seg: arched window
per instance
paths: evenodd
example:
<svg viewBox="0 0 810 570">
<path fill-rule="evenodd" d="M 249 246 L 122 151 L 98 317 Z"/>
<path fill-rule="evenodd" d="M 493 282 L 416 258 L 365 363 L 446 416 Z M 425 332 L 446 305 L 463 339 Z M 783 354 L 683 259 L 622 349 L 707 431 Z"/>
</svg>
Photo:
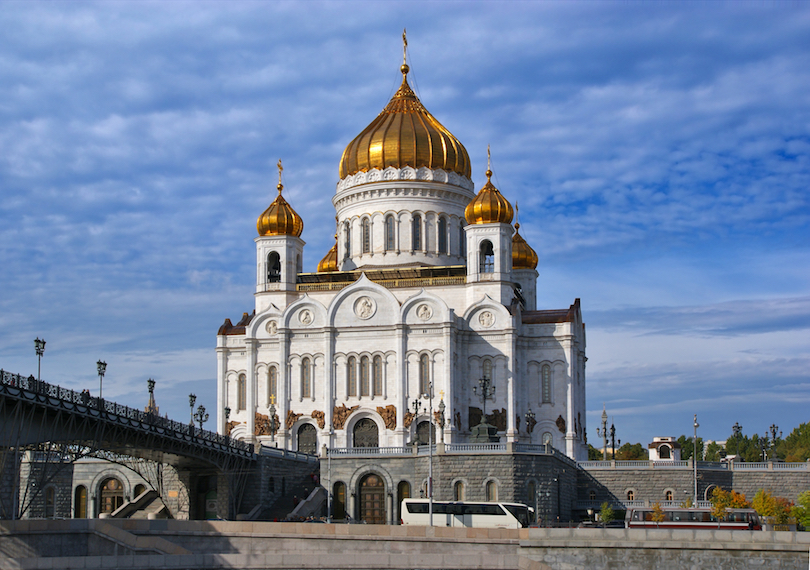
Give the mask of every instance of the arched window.
<svg viewBox="0 0 810 570">
<path fill-rule="evenodd" d="M 490 480 L 486 484 L 486 501 L 491 502 L 496 502 L 498 499 L 497 485 L 495 481 Z"/>
<path fill-rule="evenodd" d="M 73 516 L 78 519 L 87 517 L 87 488 L 81 485 L 76 487 L 74 495 L 74 512 Z"/>
<path fill-rule="evenodd" d="M 669 459 L 671 458 L 670 447 L 666 445 L 661 445 L 658 449 L 659 458 L 662 459 Z"/>
<path fill-rule="evenodd" d="M 303 358 L 301 366 L 301 398 L 312 398 L 312 379 L 311 360 L 308 358 Z"/>
<path fill-rule="evenodd" d="M 238 378 L 237 391 L 237 406 L 238 410 L 246 410 L 246 374 L 239 374 Z"/>
<path fill-rule="evenodd" d="M 595 490 L 591 489 L 590 491 L 589 489 L 589 501 L 596 501 L 597 495 Z"/>
<path fill-rule="evenodd" d="M 347 364 L 347 397 L 357 397 L 357 387 L 356 376 L 357 372 L 356 367 L 356 358 L 352 356 L 353 357 L 349 357 Z"/>
<path fill-rule="evenodd" d="M 353 432 L 353 441 L 354 447 L 378 447 L 378 428 L 376 423 L 372 420 L 368 418 L 363 418 L 356 423 Z"/>
<path fill-rule="evenodd" d="M 373 360 L 372 378 L 373 390 L 373 396 L 382 396 L 383 392 L 383 373 L 382 358 L 379 356 L 375 356 Z"/>
<path fill-rule="evenodd" d="M 396 249 L 395 240 L 395 224 L 394 217 L 390 215 L 386 217 L 385 226 L 385 247 L 386 251 L 392 251 Z"/>
<path fill-rule="evenodd" d="M 453 501 L 465 501 L 465 492 L 464 483 L 461 481 L 455 481 L 453 489 Z"/>
<path fill-rule="evenodd" d="M 45 512 L 44 514 L 45 518 L 54 518 L 55 514 L 55 491 L 54 487 L 48 486 L 45 491 Z"/>
<path fill-rule="evenodd" d="M 552 403 L 551 396 L 552 391 L 551 388 L 551 369 L 549 365 L 544 365 L 541 370 L 541 383 L 542 403 Z"/>
<path fill-rule="evenodd" d="M 447 253 L 447 222 L 445 218 L 441 217 L 438 222 L 438 233 L 437 237 L 438 245 L 438 253 Z"/>
<path fill-rule="evenodd" d="M 665 494 L 665 500 L 668 501 L 672 501 L 673 499 L 673 491 L 669 490 L 667 490 Z"/>
<path fill-rule="evenodd" d="M 634 499 L 634 491 L 632 490 L 628 490 L 626 494 L 628 502 L 629 501 L 633 501 Z"/>
<path fill-rule="evenodd" d="M 278 403 L 277 396 L 278 372 L 276 366 L 271 366 L 268 370 L 268 403 L 274 404 Z"/>
<path fill-rule="evenodd" d="M 135 498 L 139 497 L 140 495 L 146 491 L 146 489 L 145 485 L 141 484 L 137 484 L 134 489 L 133 496 Z"/>
<path fill-rule="evenodd" d="M 411 490 L 410 485 L 407 481 L 400 481 L 397 487 L 397 498 L 396 509 L 399 514 L 398 519 L 401 519 L 402 517 L 400 510 L 402 502 L 405 499 L 410 498 L 411 494 Z"/>
<path fill-rule="evenodd" d="M 370 222 L 368 218 L 364 218 L 362 221 L 362 253 L 369 253 L 371 249 L 370 242 L 371 241 Z"/>
<path fill-rule="evenodd" d="M 412 248 L 415 252 L 422 249 L 422 239 L 421 217 L 418 215 L 414 215 L 412 222 Z"/>
<path fill-rule="evenodd" d="M 351 231 L 350 224 L 348 221 L 344 223 L 344 232 L 345 254 L 345 258 L 351 257 Z"/>
<path fill-rule="evenodd" d="M 314 455 L 317 453 L 317 439 L 316 428 L 310 424 L 302 424 L 298 431 L 297 443 L 299 452 Z"/>
<path fill-rule="evenodd" d="M 483 361 L 482 368 L 483 378 L 491 380 L 492 378 L 492 360 L 487 359 Z"/>
<path fill-rule="evenodd" d="M 460 225 L 459 230 L 459 251 L 461 256 L 464 257 L 466 256 L 466 239 L 464 227 L 463 225 Z"/>
<path fill-rule="evenodd" d="M 553 439 L 551 432 L 544 432 L 542 438 L 542 443 L 545 445 L 552 445 Z"/>
<path fill-rule="evenodd" d="M 488 240 L 484 240 L 480 246 L 480 267 L 479 269 L 480 273 L 494 273 L 494 252 L 492 243 Z"/>
<path fill-rule="evenodd" d="M 369 358 L 366 356 L 362 356 L 360 363 L 360 397 L 366 397 L 370 395 L 369 390 Z"/>
<path fill-rule="evenodd" d="M 430 362 L 429 357 L 426 353 L 420 356 L 419 369 L 419 396 L 429 393 L 430 383 Z"/>
<path fill-rule="evenodd" d="M 435 429 L 431 422 L 427 421 L 422 421 L 418 423 L 416 431 L 416 441 L 417 445 L 427 445 L 432 442 L 436 443 Z"/>
<path fill-rule="evenodd" d="M 269 252 L 267 259 L 267 283 L 279 282 L 281 279 L 281 268 L 280 257 L 277 252 Z"/>
<path fill-rule="evenodd" d="M 99 513 L 111 513 L 123 505 L 123 486 L 119 480 L 115 478 L 108 478 L 103 481 L 101 485 Z"/>
<path fill-rule="evenodd" d="M 333 518 L 341 520 L 345 518 L 346 514 L 346 485 L 342 482 L 338 481 L 333 486 Z"/>
</svg>

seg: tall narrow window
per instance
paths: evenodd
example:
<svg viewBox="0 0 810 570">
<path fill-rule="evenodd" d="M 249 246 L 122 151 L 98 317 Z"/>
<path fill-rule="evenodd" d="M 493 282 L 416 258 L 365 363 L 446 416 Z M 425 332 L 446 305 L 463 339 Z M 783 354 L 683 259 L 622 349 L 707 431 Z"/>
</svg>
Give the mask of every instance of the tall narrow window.
<svg viewBox="0 0 810 570">
<path fill-rule="evenodd" d="M 362 356 L 360 363 L 360 396 L 365 397 L 369 396 L 369 358 L 366 356 Z"/>
<path fill-rule="evenodd" d="M 383 392 L 383 373 L 382 358 L 379 356 L 375 356 L 373 362 L 372 376 L 373 390 L 373 396 L 382 396 Z"/>
<path fill-rule="evenodd" d="M 489 502 L 494 502 L 498 500 L 497 485 L 495 481 L 489 480 L 486 485 L 486 500 Z"/>
<path fill-rule="evenodd" d="M 463 481 L 456 481 L 454 484 L 454 501 L 465 501 L 464 485 Z"/>
<path fill-rule="evenodd" d="M 362 253 L 369 253 L 371 248 L 370 247 L 370 243 L 371 239 L 370 234 L 370 222 L 368 218 L 364 218 L 362 222 Z"/>
<path fill-rule="evenodd" d="M 237 406 L 238 410 L 246 410 L 246 375 L 241 373 L 238 377 L 237 390 Z"/>
<path fill-rule="evenodd" d="M 268 403 L 277 404 L 278 402 L 277 395 L 278 373 L 276 366 L 271 366 L 268 371 Z"/>
<path fill-rule="evenodd" d="M 389 215 L 386 219 L 385 226 L 385 247 L 386 251 L 394 251 L 396 247 L 395 244 L 395 222 L 393 216 Z"/>
<path fill-rule="evenodd" d="M 441 217 L 438 222 L 438 237 L 437 235 L 438 243 L 438 249 L 439 253 L 447 253 L 447 222 L 445 218 Z"/>
<path fill-rule="evenodd" d="M 428 354 L 424 354 L 420 357 L 419 370 L 419 395 L 421 396 L 429 393 L 430 381 L 430 362 Z"/>
<path fill-rule="evenodd" d="M 412 224 L 412 248 L 415 252 L 422 249 L 422 239 L 421 217 L 417 215 L 413 217 Z"/>
<path fill-rule="evenodd" d="M 459 246 L 460 256 L 466 257 L 466 238 L 463 224 L 459 228 Z"/>
<path fill-rule="evenodd" d="M 550 366 L 544 365 L 541 370 L 542 394 L 542 403 L 551 403 L 551 371 Z"/>
<path fill-rule="evenodd" d="M 309 358 L 303 358 L 301 366 L 301 392 L 302 398 L 312 398 L 312 377 L 311 362 Z"/>
<path fill-rule="evenodd" d="M 351 257 L 351 229 L 348 221 L 344 223 L 344 232 L 345 254 L 345 258 Z"/>
<path fill-rule="evenodd" d="M 492 380 L 492 364 L 491 360 L 487 359 L 483 361 L 482 368 L 483 378 L 487 379 Z"/>
<path fill-rule="evenodd" d="M 86 518 L 87 514 L 87 488 L 81 485 L 76 488 L 74 495 L 74 518 Z"/>
<path fill-rule="evenodd" d="M 281 279 L 281 268 L 280 257 L 277 252 L 272 252 L 268 254 L 267 261 L 267 283 L 279 282 Z"/>
<path fill-rule="evenodd" d="M 492 243 L 488 240 L 484 240 L 480 246 L 480 273 L 494 273 L 494 252 Z"/>
<path fill-rule="evenodd" d="M 347 397 L 357 397 L 357 387 L 356 376 L 357 372 L 356 367 L 356 358 L 352 356 L 348 359 L 347 368 Z"/>
<path fill-rule="evenodd" d="M 55 489 L 52 487 L 47 487 L 45 493 L 45 518 L 54 518 L 55 514 Z"/>
</svg>

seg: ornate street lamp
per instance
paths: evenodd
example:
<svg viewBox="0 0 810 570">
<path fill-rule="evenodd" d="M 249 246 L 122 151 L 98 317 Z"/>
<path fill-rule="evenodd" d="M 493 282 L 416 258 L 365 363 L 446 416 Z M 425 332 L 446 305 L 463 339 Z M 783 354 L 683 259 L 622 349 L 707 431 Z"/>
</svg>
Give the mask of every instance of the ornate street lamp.
<svg viewBox="0 0 810 570">
<path fill-rule="evenodd" d="M 603 402 L 603 412 L 601 417 L 602 421 L 602 425 L 601 430 L 597 427 L 597 436 L 603 438 L 603 461 L 607 461 L 607 437 L 608 433 L 607 426 L 608 415 L 606 413 L 605 405 Z"/>
<path fill-rule="evenodd" d="M 740 451 L 742 427 L 738 422 L 734 422 L 736 423 L 732 426 L 733 434 L 737 443 L 736 457 L 741 459 L 741 451 Z"/>
<path fill-rule="evenodd" d="M 439 415 L 440 433 L 440 439 L 443 444 L 444 442 L 444 433 L 445 417 L 445 413 L 446 407 L 443 401 L 443 392 L 441 393 L 442 397 L 438 406 Z"/>
<path fill-rule="evenodd" d="M 533 411 L 529 408 L 525 414 L 526 428 L 527 434 L 529 434 L 529 442 L 531 442 L 531 433 L 533 429 L 535 418 L 536 417 Z"/>
<path fill-rule="evenodd" d="M 40 373 L 41 371 L 41 357 L 43 356 L 46 342 L 44 339 L 40 339 L 37 337 L 34 342 L 35 344 L 35 349 L 38 359 L 38 373 L 37 377 L 38 383 L 41 379 Z"/>
<path fill-rule="evenodd" d="M 194 421 L 194 406 L 197 398 L 195 394 L 191 393 L 189 394 L 190 416 L 190 422 L 193 427 Z"/>
<path fill-rule="evenodd" d="M 199 427 L 202 432 L 203 428 L 203 424 L 208 421 L 209 415 L 206 411 L 204 405 L 200 405 L 197 410 L 197 411 L 194 415 L 194 417 L 197 421 L 199 423 Z"/>
<path fill-rule="evenodd" d="M 492 384 L 491 378 L 485 377 L 478 380 L 479 386 L 479 387 L 474 386 L 473 389 L 474 394 L 480 397 L 483 405 L 483 413 L 481 423 L 486 423 L 486 400 L 492 400 L 496 389 Z M 479 388 L 480 386 L 480 395 L 479 392 Z"/>
<path fill-rule="evenodd" d="M 106 371 L 107 363 L 103 361 L 99 360 L 97 363 L 97 370 L 99 377 L 99 399 L 102 400 L 102 390 L 103 378 Z"/>
<path fill-rule="evenodd" d="M 694 486 L 694 505 L 695 509 L 698 505 L 698 486 L 697 463 L 698 453 L 697 430 L 699 426 L 697 419 L 697 415 L 695 413 L 694 418 L 694 433 L 693 460 Z"/>
<path fill-rule="evenodd" d="M 271 402 L 268 409 L 269 415 L 269 429 L 271 437 L 271 442 L 275 443 L 275 439 L 274 439 L 276 431 L 275 420 L 276 409 L 274 403 L 275 397 L 271 395 Z"/>
</svg>

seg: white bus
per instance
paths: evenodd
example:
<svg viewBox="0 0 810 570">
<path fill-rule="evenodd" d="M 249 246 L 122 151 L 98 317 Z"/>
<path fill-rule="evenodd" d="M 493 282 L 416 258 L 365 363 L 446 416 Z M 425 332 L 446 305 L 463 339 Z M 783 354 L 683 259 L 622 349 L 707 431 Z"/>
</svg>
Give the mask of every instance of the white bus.
<svg viewBox="0 0 810 570">
<path fill-rule="evenodd" d="M 534 520 L 534 510 L 525 504 L 492 502 L 445 502 L 433 501 L 433 526 L 462 527 L 519 528 L 529 527 L 530 522 Z M 409 525 L 430 526 L 429 506 L 429 499 L 403 499 L 401 506 L 401 524 Z"/>
</svg>

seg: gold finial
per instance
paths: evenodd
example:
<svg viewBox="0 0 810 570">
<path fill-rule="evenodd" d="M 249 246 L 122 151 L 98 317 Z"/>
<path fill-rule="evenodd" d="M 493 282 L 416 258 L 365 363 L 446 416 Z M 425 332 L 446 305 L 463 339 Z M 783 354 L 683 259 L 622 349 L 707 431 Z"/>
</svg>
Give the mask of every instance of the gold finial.
<svg viewBox="0 0 810 570">
<path fill-rule="evenodd" d="M 405 77 L 409 71 L 409 67 L 407 64 L 407 48 L 408 44 L 407 39 L 406 30 L 404 27 L 402 36 L 403 42 L 403 63 L 401 67 L 401 71 Z"/>
<path fill-rule="evenodd" d="M 271 394 L 270 397 L 270 402 L 273 406 L 275 403 L 275 395 Z"/>
<path fill-rule="evenodd" d="M 283 168 L 281 159 L 279 159 L 277 165 L 279 173 L 279 181 L 277 187 L 277 188 L 280 194 L 283 189 L 282 178 L 282 174 Z"/>
<path fill-rule="evenodd" d="M 440 399 L 444 399 L 443 398 L 445 392 L 442 390 L 440 390 Z"/>
<path fill-rule="evenodd" d="M 490 145 L 488 145 L 487 150 L 487 168 L 486 175 L 489 181 L 492 175 L 491 166 L 491 156 Z"/>
<path fill-rule="evenodd" d="M 520 225 L 519 222 L 519 210 L 518 203 L 516 200 L 515 204 L 516 220 L 515 227 L 516 231 L 519 230 Z"/>
</svg>

